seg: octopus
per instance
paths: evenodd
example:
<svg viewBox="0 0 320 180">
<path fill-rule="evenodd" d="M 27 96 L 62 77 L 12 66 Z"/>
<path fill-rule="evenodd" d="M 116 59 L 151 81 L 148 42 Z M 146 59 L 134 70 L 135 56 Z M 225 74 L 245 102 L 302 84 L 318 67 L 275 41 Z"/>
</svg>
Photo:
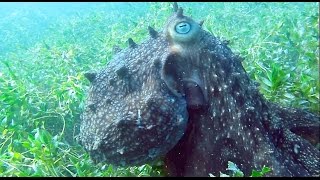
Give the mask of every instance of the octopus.
<svg viewBox="0 0 320 180">
<path fill-rule="evenodd" d="M 283 107 L 268 101 L 259 93 L 258 84 L 251 80 L 241 64 L 242 58 L 234 53 L 228 46 L 228 42 L 216 37 L 202 28 L 203 21 L 197 22 L 183 14 L 183 9 L 174 2 L 173 11 L 162 31 L 158 32 L 152 28 L 148 27 L 150 38 L 138 45 L 130 37 L 128 41 L 129 47 L 125 49 L 114 48 L 115 55 L 105 68 L 98 73 L 84 73 L 85 77 L 89 80 L 91 85 L 81 119 L 79 142 L 87 151 L 95 162 L 103 162 L 118 166 L 133 166 L 151 162 L 163 157 L 167 176 L 207 176 L 211 173 L 216 175 L 226 169 L 228 161 L 234 162 L 246 174 L 250 174 L 252 169 L 259 169 L 265 165 L 273 169 L 267 176 L 319 176 L 319 150 L 315 146 L 319 141 L 319 116 L 303 110 Z"/>
</svg>

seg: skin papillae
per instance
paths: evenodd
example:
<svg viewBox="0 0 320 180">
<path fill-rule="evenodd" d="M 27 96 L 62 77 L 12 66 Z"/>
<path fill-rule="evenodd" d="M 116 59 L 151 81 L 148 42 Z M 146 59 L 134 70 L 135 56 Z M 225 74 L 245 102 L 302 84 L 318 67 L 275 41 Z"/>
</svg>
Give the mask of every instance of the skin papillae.
<svg viewBox="0 0 320 180">
<path fill-rule="evenodd" d="M 173 14 L 168 20 L 162 32 L 158 32 L 149 27 L 150 38 L 146 41 L 139 45 L 129 38 L 129 48 L 122 50 L 114 48 L 116 55 L 100 73 L 85 73 L 91 84 L 85 109 L 81 117 L 82 121 L 80 129 L 79 141 L 90 154 L 91 158 L 97 162 L 104 162 L 119 166 L 140 165 L 164 157 L 166 171 L 169 176 L 208 176 L 209 173 L 216 174 L 226 169 L 228 160 L 236 163 L 245 174 L 250 174 L 252 169 L 261 169 L 264 165 L 269 167 L 273 170 L 266 176 L 319 176 L 319 151 L 315 146 L 319 141 L 319 116 L 302 110 L 282 107 L 268 101 L 259 93 L 257 85 L 249 78 L 241 63 L 241 58 L 233 53 L 227 44 L 201 28 L 202 22 L 198 23 L 183 14 L 183 10 L 175 2 Z"/>
</svg>

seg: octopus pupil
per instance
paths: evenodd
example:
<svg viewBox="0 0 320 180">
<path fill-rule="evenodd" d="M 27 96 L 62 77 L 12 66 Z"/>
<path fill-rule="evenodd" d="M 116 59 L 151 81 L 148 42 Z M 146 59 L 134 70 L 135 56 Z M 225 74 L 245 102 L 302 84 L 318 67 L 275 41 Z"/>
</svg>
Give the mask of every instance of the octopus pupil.
<svg viewBox="0 0 320 180">
<path fill-rule="evenodd" d="M 190 24 L 185 22 L 180 22 L 180 23 L 176 25 L 176 32 L 180 34 L 188 34 L 186 33 L 190 32 L 191 28 Z"/>
</svg>

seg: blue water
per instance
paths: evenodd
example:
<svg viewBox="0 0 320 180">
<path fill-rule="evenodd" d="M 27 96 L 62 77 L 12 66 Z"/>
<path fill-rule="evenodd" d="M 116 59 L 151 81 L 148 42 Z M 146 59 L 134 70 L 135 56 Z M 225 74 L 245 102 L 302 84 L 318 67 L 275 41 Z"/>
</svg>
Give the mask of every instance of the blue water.
<svg viewBox="0 0 320 180">
<path fill-rule="evenodd" d="M 156 3 L 138 2 L 139 3 L 128 2 L 96 2 L 92 3 L 88 2 L 1 2 L 0 5 L 0 56 L 17 48 L 27 48 L 31 46 L 36 42 L 40 41 L 45 37 L 53 33 L 52 29 L 62 28 L 65 26 L 69 26 L 85 19 L 90 16 L 95 16 L 98 22 L 102 18 L 106 19 L 110 25 L 119 22 L 126 23 L 131 23 L 146 15 L 151 11 L 150 7 Z M 235 13 L 258 13 L 257 8 L 270 8 L 273 6 L 257 3 L 223 3 L 180 3 L 178 4 L 184 8 L 185 12 L 192 13 L 193 17 L 204 17 L 209 13 L 216 11 L 216 9 L 223 11 L 231 8 Z M 296 5 L 300 7 L 298 10 L 303 11 L 307 3 L 301 3 Z M 219 13 L 215 18 L 222 19 L 225 17 Z M 278 3 L 277 6 L 288 6 L 287 4 L 283 4 Z M 164 8 L 164 4 L 160 4 L 157 8 Z M 235 21 L 238 21 L 237 16 L 235 16 Z M 224 23 L 222 22 L 214 22 L 217 23 Z"/>
<path fill-rule="evenodd" d="M 73 19 L 78 21 L 95 13 L 99 13 L 105 15 L 113 13 L 121 13 L 128 14 L 128 12 L 135 12 L 133 13 L 129 13 L 132 18 L 143 15 L 148 9 L 150 3 L 138 3 L 116 2 L 117 3 L 110 2 L 106 3 L 100 2 L 91 3 L 87 2 L 28 2 L 0 2 L 0 18 L 1 16 L 0 25 L 0 55 L 5 53 L 18 47 L 27 48 L 44 37 L 53 32 L 49 29 L 56 28 L 57 24 L 66 23 L 72 23 Z M 114 20 L 120 20 L 115 18 L 114 18 Z"/>
</svg>

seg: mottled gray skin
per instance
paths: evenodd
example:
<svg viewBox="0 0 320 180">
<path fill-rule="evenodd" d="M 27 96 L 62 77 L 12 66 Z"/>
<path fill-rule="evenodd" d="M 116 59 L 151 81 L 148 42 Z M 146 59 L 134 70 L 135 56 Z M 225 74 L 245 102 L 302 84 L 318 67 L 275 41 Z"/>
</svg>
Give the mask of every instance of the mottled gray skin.
<svg viewBox="0 0 320 180">
<path fill-rule="evenodd" d="M 85 111 L 82 116 L 83 120 L 80 129 L 80 134 L 81 142 L 90 153 L 93 158 L 98 161 L 105 160 L 109 163 L 117 165 L 123 165 L 140 164 L 154 159 L 167 153 L 178 141 L 184 133 L 188 117 L 185 100 L 175 96 L 168 90 L 165 83 L 161 78 L 161 73 L 160 68 L 169 51 L 168 42 L 163 38 L 156 38 L 148 41 L 136 47 L 131 47 L 118 53 L 105 69 L 98 74 L 92 79 L 92 83 Z"/>
<path fill-rule="evenodd" d="M 225 171 L 228 160 L 236 163 L 245 174 L 249 175 L 252 169 L 260 169 L 265 165 L 272 168 L 271 176 L 319 176 L 319 151 L 312 143 L 319 143 L 319 117 L 303 111 L 280 107 L 265 100 L 258 90 L 254 82 L 250 80 L 241 63 L 241 58 L 235 55 L 227 46 L 226 42 L 220 40 L 202 29 L 200 24 L 183 15 L 182 10 L 175 7 L 175 13 L 169 18 L 163 31 L 158 33 L 149 27 L 151 38 L 138 46 L 129 38 L 130 47 L 117 53 L 113 60 L 109 62 L 106 68 L 97 74 L 85 74 L 92 84 L 82 118 L 79 141 L 87 149 L 94 160 L 123 166 L 147 163 L 160 157 L 164 157 L 168 176 L 206 176 L 210 173 L 218 175 L 219 171 Z"/>
</svg>

